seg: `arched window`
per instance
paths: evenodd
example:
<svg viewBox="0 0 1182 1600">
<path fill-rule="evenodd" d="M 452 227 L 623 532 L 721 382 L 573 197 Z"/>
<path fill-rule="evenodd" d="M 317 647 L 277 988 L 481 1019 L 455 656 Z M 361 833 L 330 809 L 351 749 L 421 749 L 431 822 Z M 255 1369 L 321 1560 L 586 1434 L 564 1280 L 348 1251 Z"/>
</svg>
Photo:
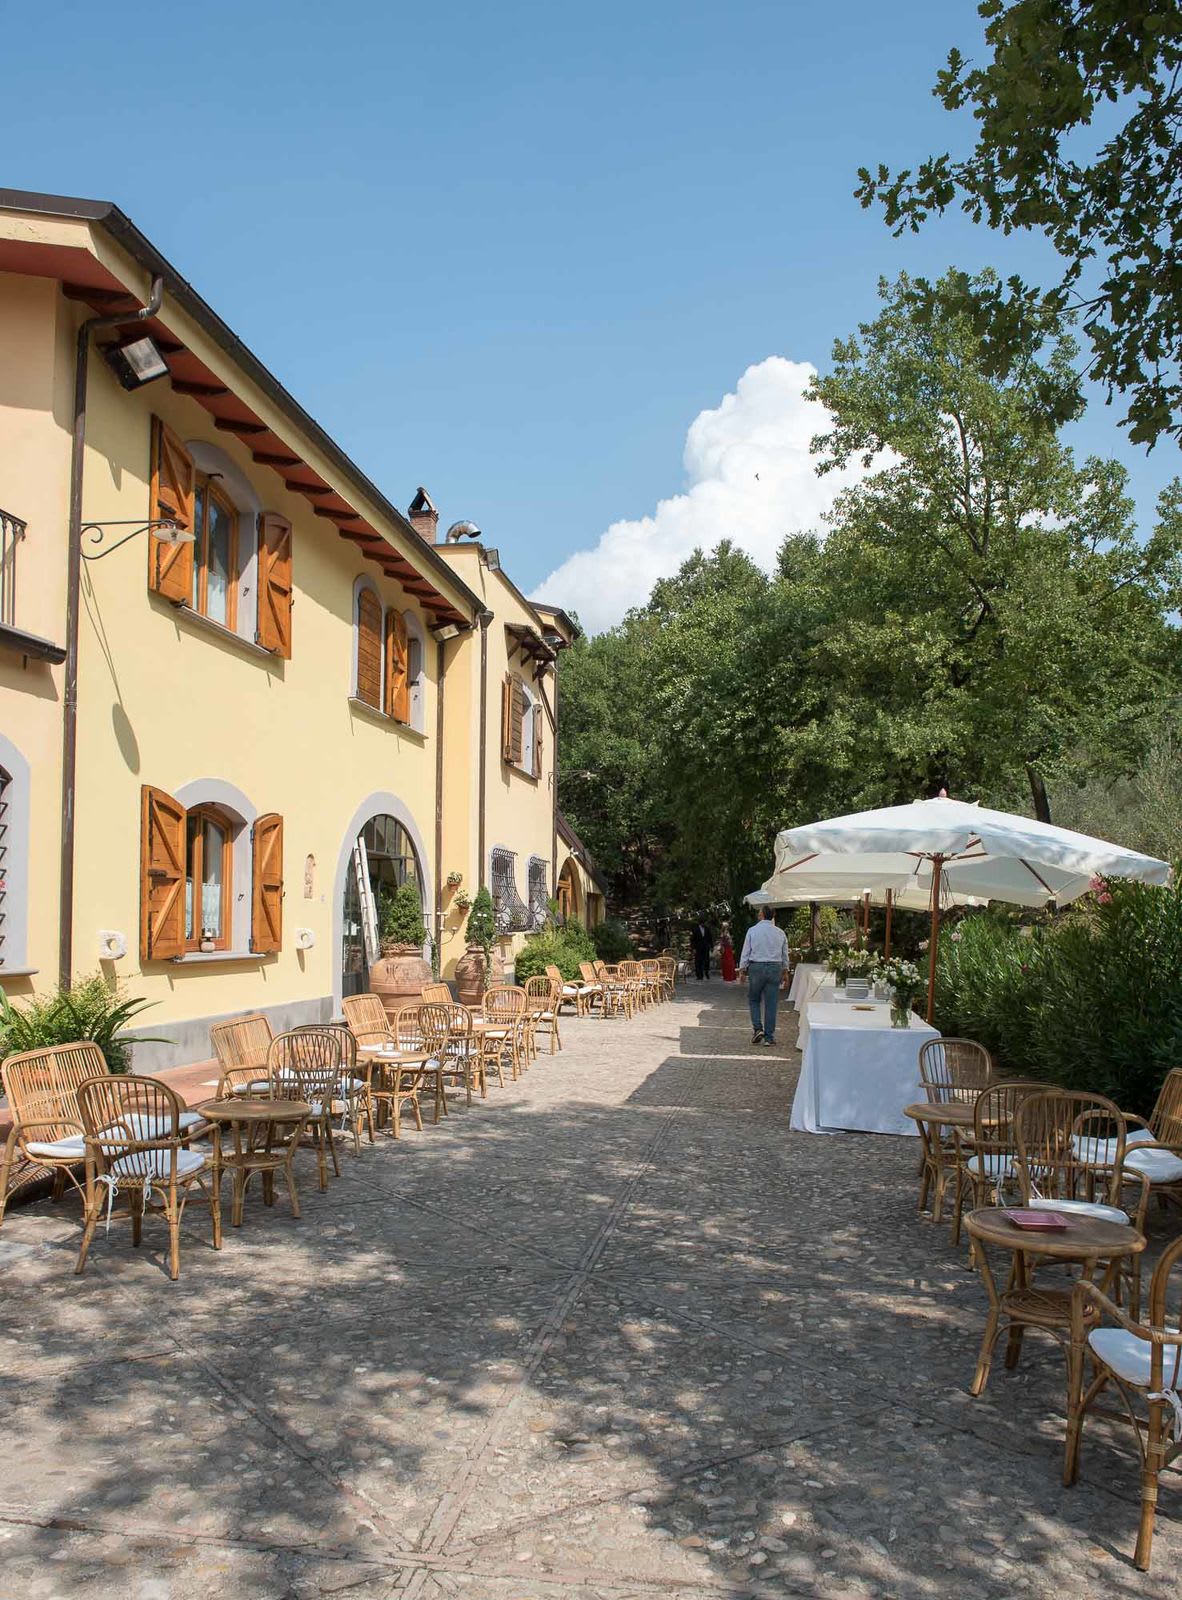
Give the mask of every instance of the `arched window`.
<svg viewBox="0 0 1182 1600">
<path fill-rule="evenodd" d="M 263 504 L 248 478 L 224 450 L 202 440 L 188 440 L 184 444 L 193 466 L 193 532 L 191 589 L 187 600 L 193 611 L 249 640 L 255 640 L 258 623 L 258 560 L 256 526 Z"/>
<path fill-rule="evenodd" d="M 404 614 L 407 640 L 407 675 L 409 706 L 408 725 L 421 734 L 425 732 L 426 705 L 424 668 L 425 664 L 425 646 L 418 619 L 410 611 Z"/>
<path fill-rule="evenodd" d="M 415 847 L 407 829 L 396 818 L 386 813 L 370 817 L 354 840 L 345 880 L 342 919 L 342 982 L 344 995 L 363 993 L 368 989 L 369 970 L 380 954 L 380 921 L 382 900 L 407 881 L 416 883 L 422 895 L 423 878 Z"/>
<path fill-rule="evenodd" d="M 218 805 L 206 804 L 189 810 L 186 819 L 185 944 L 187 950 L 224 950 L 231 947 L 232 935 L 234 821 Z"/>
<path fill-rule="evenodd" d="M 393 720 L 421 732 L 425 732 L 424 649 L 422 632 L 414 614 L 385 606 L 369 578 L 359 577 L 354 584 L 354 646 L 353 697 Z"/>
<path fill-rule="evenodd" d="M 538 733 L 537 721 L 539 708 L 536 697 L 527 685 L 523 685 L 524 702 L 522 716 L 521 767 L 526 773 L 536 774 L 537 767 Z"/>
</svg>

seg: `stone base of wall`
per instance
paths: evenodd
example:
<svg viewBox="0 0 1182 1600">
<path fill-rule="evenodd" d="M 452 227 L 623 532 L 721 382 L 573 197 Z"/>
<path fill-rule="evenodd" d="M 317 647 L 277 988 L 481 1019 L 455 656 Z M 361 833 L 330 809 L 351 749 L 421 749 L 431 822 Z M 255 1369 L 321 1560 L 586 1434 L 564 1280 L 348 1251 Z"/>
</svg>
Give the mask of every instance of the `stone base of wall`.
<svg viewBox="0 0 1182 1600">
<path fill-rule="evenodd" d="M 244 1010 L 229 1013 L 215 1014 L 153 1027 L 150 1013 L 145 1013 L 142 1027 L 134 1031 L 159 1035 L 164 1042 L 138 1044 L 133 1047 L 131 1069 L 135 1074 L 154 1075 L 165 1069 L 210 1059 L 214 1054 L 210 1040 L 210 1026 L 246 1014 Z M 273 1006 L 261 1006 L 254 1008 L 268 1017 L 274 1034 L 278 1034 L 299 1025 L 330 1020 L 336 1010 L 331 995 Z"/>
</svg>

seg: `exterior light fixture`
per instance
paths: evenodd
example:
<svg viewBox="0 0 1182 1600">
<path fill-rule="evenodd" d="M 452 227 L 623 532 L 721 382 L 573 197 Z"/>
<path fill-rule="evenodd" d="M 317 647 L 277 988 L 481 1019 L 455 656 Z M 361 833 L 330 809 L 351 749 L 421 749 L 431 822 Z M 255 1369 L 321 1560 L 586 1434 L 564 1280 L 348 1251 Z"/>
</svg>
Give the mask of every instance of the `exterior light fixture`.
<svg viewBox="0 0 1182 1600">
<path fill-rule="evenodd" d="M 103 347 L 102 353 L 124 389 L 134 390 L 169 374 L 169 368 L 152 337 L 145 335 L 124 343 Z"/>
<path fill-rule="evenodd" d="M 499 572 L 501 569 L 501 562 L 498 549 L 494 547 L 489 547 L 484 550 L 483 555 L 484 563 L 488 570 L 494 572 Z"/>
<path fill-rule="evenodd" d="M 196 534 L 183 528 L 175 521 L 168 519 L 153 519 L 145 521 L 139 518 L 82 523 L 79 536 L 89 536 L 89 543 L 94 546 L 102 546 L 107 530 L 122 527 L 130 527 L 133 531 L 126 534 L 104 549 L 81 550 L 82 558 L 87 561 L 97 561 L 110 554 L 141 533 L 149 532 L 162 543 L 173 544 L 196 543 Z"/>
<path fill-rule="evenodd" d="M 444 643 L 459 636 L 465 630 L 455 624 L 448 624 L 432 630 L 433 636 L 439 643 Z"/>
</svg>

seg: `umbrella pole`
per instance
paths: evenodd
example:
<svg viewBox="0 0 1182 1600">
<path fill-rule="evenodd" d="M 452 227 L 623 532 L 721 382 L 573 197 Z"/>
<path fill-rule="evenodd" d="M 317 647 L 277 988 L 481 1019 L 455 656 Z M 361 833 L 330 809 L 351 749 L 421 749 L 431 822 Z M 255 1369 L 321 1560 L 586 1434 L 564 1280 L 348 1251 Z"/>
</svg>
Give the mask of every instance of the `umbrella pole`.
<svg viewBox="0 0 1182 1600">
<path fill-rule="evenodd" d="M 889 888 L 886 893 L 884 952 L 884 959 L 889 959 L 891 947 L 893 896 L 893 892 Z"/>
<path fill-rule="evenodd" d="M 937 962 L 938 941 L 940 924 L 940 894 L 942 871 L 945 858 L 939 854 L 931 857 L 933 864 L 929 977 L 926 1021 L 931 1025 L 934 1014 L 934 996 Z"/>
<path fill-rule="evenodd" d="M 818 903 L 815 901 L 810 903 L 810 946 L 815 947 L 817 943 L 818 925 L 817 927 L 818 915 Z"/>
</svg>

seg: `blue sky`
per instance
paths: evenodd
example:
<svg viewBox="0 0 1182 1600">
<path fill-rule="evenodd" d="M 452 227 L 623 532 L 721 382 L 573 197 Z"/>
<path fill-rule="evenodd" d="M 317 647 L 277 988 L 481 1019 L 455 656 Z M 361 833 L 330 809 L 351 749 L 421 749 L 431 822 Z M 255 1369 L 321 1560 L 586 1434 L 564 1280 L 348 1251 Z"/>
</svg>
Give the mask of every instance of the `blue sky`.
<svg viewBox="0 0 1182 1600">
<path fill-rule="evenodd" d="M 873 313 L 877 276 L 956 265 L 1049 274 L 1046 250 L 952 219 L 900 241 L 851 197 L 859 163 L 902 164 L 968 135 L 929 95 L 948 45 L 973 48 L 980 35 L 973 5 L 952 0 L 676 4 L 406 3 L 134 5 L 10 7 L 4 21 L 8 92 L 0 102 L 5 184 L 116 200 L 399 505 L 426 483 L 446 520 L 475 517 L 526 590 L 562 568 L 550 599 L 592 612 L 601 587 L 600 621 L 644 594 L 648 560 L 674 563 L 684 526 L 633 524 L 687 486 L 686 432 L 703 411 L 690 478 L 715 471 L 718 437 L 754 428 L 754 460 L 807 432 L 810 417 L 794 404 L 800 362 L 824 367 L 833 340 Z M 1143 520 L 1178 463 L 1175 446 L 1132 450 L 1098 397 L 1075 442 L 1120 457 L 1131 470 Z M 745 512 L 721 484 L 698 505 L 741 539 Z M 613 559 L 562 565 L 623 520 L 632 531 Z M 813 518 L 802 462 L 777 491 Z M 783 520 L 784 503 L 752 514 Z"/>
</svg>

